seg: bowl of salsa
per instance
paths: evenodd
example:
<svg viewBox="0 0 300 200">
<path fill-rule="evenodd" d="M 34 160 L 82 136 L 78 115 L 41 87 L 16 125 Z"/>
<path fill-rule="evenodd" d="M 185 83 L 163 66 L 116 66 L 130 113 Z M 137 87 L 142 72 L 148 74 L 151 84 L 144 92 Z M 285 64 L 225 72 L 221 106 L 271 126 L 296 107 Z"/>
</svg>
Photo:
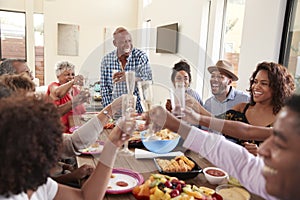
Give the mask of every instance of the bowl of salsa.
<svg viewBox="0 0 300 200">
<path fill-rule="evenodd" d="M 203 172 L 205 177 L 209 183 L 214 185 L 218 184 L 222 184 L 227 183 L 228 175 L 225 171 L 219 168 L 215 167 L 208 167 L 204 169 L 203 168 Z"/>
</svg>

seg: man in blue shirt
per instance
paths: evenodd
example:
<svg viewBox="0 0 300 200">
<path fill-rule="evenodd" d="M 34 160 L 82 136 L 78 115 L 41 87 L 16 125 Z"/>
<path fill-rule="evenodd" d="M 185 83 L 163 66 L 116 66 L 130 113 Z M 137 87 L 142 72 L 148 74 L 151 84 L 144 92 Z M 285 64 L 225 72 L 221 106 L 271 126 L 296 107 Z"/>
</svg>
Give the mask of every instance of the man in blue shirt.
<svg viewBox="0 0 300 200">
<path fill-rule="evenodd" d="M 123 27 L 118 27 L 113 34 L 113 44 L 117 49 L 109 53 L 102 59 L 101 66 L 101 75 L 100 82 L 102 99 L 102 103 L 104 107 L 110 103 L 115 99 L 123 94 L 126 94 L 127 92 L 125 77 L 125 71 L 135 71 L 136 81 L 143 80 L 152 80 L 152 72 L 149 64 L 149 60 L 146 54 L 142 51 L 133 47 L 132 40 L 130 33 Z M 137 96 L 137 102 L 136 106 L 137 112 L 141 113 L 143 110 L 141 106 L 137 88 L 136 86 L 133 94 Z"/>
<path fill-rule="evenodd" d="M 214 115 L 218 115 L 223 113 L 230 109 L 237 104 L 244 102 L 249 102 L 250 98 L 249 94 L 236 89 L 230 85 L 231 83 L 238 80 L 238 77 L 234 74 L 234 70 L 233 65 L 229 62 L 225 60 L 219 60 L 216 65 L 208 67 L 208 70 L 211 74 L 210 83 L 213 96 L 206 100 L 204 107 L 210 112 Z"/>
</svg>

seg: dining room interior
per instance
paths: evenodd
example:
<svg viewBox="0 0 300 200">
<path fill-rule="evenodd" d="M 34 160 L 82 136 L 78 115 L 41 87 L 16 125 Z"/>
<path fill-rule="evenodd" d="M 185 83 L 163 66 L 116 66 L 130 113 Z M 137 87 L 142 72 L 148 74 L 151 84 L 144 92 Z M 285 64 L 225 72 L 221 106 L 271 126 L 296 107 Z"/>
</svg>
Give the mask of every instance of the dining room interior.
<svg viewBox="0 0 300 200">
<path fill-rule="evenodd" d="M 219 61 L 229 61 L 232 69 L 226 70 L 233 74 L 230 81 L 231 87 L 244 93 L 254 92 L 250 89 L 255 82 L 252 78 L 259 75 L 259 64 L 268 63 L 276 69 L 278 63 L 285 67 L 292 76 L 294 82 L 289 89 L 300 95 L 300 6 L 298 0 L 168 0 L 8 0 L 0 0 L 0 63 L 8 59 L 21 59 L 28 65 L 36 87 L 36 93 L 51 95 L 56 94 L 51 88 L 52 83 L 58 80 L 59 85 L 67 84 L 71 80 L 62 81 L 63 74 L 70 69 L 74 70 L 72 86 L 81 81 L 79 93 L 86 89 L 92 98 L 83 97 L 79 100 L 85 108 L 84 113 L 75 113 L 67 117 L 67 131 L 71 142 L 76 137 L 82 139 L 79 150 L 73 143 L 73 158 L 64 160 L 79 168 L 87 164 L 96 168 L 106 141 L 113 130 L 118 129 L 118 118 L 128 118 L 139 105 L 148 114 L 155 104 L 167 108 L 168 102 L 172 102 L 173 113 L 176 117 L 167 125 L 161 125 L 161 130 L 151 134 L 149 130 L 155 129 L 161 115 L 157 116 L 157 124 L 148 122 L 150 115 L 136 114 L 136 130 L 130 133 L 131 137 L 124 145 L 128 154 L 118 153 L 104 199 L 171 199 L 180 196 L 184 199 L 247 199 L 256 200 L 272 198 L 265 193 L 256 193 L 250 190 L 232 175 L 206 158 L 210 149 L 202 155 L 185 147 L 193 145 L 191 141 L 189 145 L 183 140 L 189 137 L 164 128 L 168 126 L 175 129 L 171 122 L 175 123 L 187 116 L 194 117 L 194 123 L 189 121 L 187 134 L 198 128 L 204 132 L 218 132 L 213 128 L 199 123 L 216 114 L 201 111 L 202 107 L 206 109 L 204 102 L 214 95 L 212 83 L 213 72 L 209 71 L 209 67 L 217 67 Z M 114 78 L 117 72 L 109 71 L 109 80 L 101 78 L 106 72 L 103 68 L 106 56 L 117 48 L 115 35 L 119 27 L 123 27 L 130 35 L 134 49 L 140 49 L 149 60 L 147 65 L 151 70 L 151 105 L 145 103 L 150 94 L 144 95 L 144 88 L 137 83 L 144 84 L 146 73 L 137 70 L 133 76 L 140 76 L 129 93 L 128 83 L 131 79 L 127 80 L 128 73 L 124 73 L 122 81 L 127 84 L 126 94 L 122 96 L 123 105 L 115 98 L 108 104 L 104 104 L 103 87 L 108 80 L 114 84 L 112 94 L 118 90 Z M 188 107 L 188 97 L 184 96 L 187 92 L 183 89 L 183 100 L 177 100 L 178 84 L 173 79 L 180 70 L 186 70 L 190 80 L 187 86 L 201 95 L 197 109 L 198 115 L 174 114 L 178 101 L 181 107 Z M 97 118 L 101 127 L 94 125 L 102 134 L 92 132 L 86 135 L 82 135 Z M 173 75 L 176 65 L 182 62 L 188 63 L 189 69 L 181 68 Z M 71 186 L 79 188 L 87 182 L 87 175 Z M 270 136 L 270 127 L 263 127 L 261 131 Z M 227 197 L 227 189 L 240 197 Z M 61 61 L 66 61 L 71 64 L 57 66 Z M 243 130 L 244 126 L 234 125 L 237 129 L 231 130 Z M 115 112 L 116 107 L 120 108 L 122 114 Z M 69 110 L 74 109 L 78 104 L 69 106 Z M 212 174 L 207 175 L 205 171 L 210 169 Z M 253 93 L 247 98 L 257 98 Z M 178 125 L 176 130 L 180 132 L 182 127 Z M 220 79 L 224 76 L 223 72 L 216 79 Z M 275 119 L 275 113 L 272 119 L 271 127 Z M 124 67 L 120 60 L 117 64 Z M 60 99 L 58 94 L 53 100 Z M 77 74 L 84 79 L 76 78 Z M 222 128 L 227 126 L 222 122 Z M 105 124 L 100 123 L 104 118 Z"/>
<path fill-rule="evenodd" d="M 130 0 L 122 1 L 92 1 L 88 3 L 82 0 L 72 4 L 67 0 L 58 1 L 52 0 L 30 0 L 26 1 L 20 0 L 13 0 L 9 1 L 1 0 L 0 7 L 2 11 L 15 11 L 23 13 L 25 21 L 21 21 L 25 43 L 22 47 L 26 54 L 22 55 L 35 76 L 39 79 L 40 86 L 47 85 L 56 79 L 54 71 L 55 63 L 61 60 L 67 60 L 75 64 L 77 72 L 86 68 L 91 72 L 91 79 L 95 80 L 99 79 L 100 73 L 99 69 L 101 58 L 108 52 L 114 48 L 112 44 L 112 34 L 115 28 L 119 26 L 125 27 L 131 32 L 134 46 L 146 51 L 151 62 L 154 80 L 171 88 L 171 81 L 164 75 L 169 75 L 173 64 L 182 59 L 187 60 L 192 67 L 191 72 L 194 80 L 191 84 L 205 99 L 210 96 L 209 75 L 206 68 L 221 58 L 225 58 L 234 63 L 235 72 L 241 79 L 235 84 L 237 88 L 245 91 L 248 86 L 248 78 L 258 62 L 265 60 L 279 61 L 287 66 L 296 77 L 298 77 L 297 52 L 289 49 L 297 49 L 297 29 L 299 20 L 294 20 L 294 29 L 288 31 L 295 33 L 292 48 L 286 42 L 286 50 L 280 50 L 284 39 L 289 34 L 284 35 L 284 24 L 286 5 L 286 1 L 282 0 L 270 1 L 200 1 L 194 0 L 187 3 L 180 1 L 168 1 L 160 2 L 155 0 L 149 1 Z M 178 23 L 177 53 L 156 53 L 157 27 L 174 23 Z M 77 44 L 77 55 L 59 54 L 59 29 L 61 25 L 72 25 L 77 27 L 78 32 L 75 40 Z M 283 61 L 283 51 L 291 52 Z M 265 8 L 271 11 L 273 15 L 265 15 Z M 2 51 L 2 59 L 6 58 Z M 262 49 L 260 44 L 264 44 Z"/>
</svg>

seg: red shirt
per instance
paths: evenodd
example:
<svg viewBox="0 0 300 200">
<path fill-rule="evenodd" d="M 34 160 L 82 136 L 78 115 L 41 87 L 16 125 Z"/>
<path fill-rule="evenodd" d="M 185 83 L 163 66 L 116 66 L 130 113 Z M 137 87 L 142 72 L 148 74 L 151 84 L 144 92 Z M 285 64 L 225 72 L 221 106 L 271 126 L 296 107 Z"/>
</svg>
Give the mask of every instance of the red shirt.
<svg viewBox="0 0 300 200">
<path fill-rule="evenodd" d="M 64 133 L 70 133 L 69 128 L 70 130 L 69 119 L 68 121 L 69 116 L 75 114 L 75 115 L 79 115 L 84 113 L 86 112 L 85 107 L 81 104 L 71 110 L 67 113 L 61 117 L 61 121 L 64 126 L 65 126 Z M 72 100 L 72 96 L 68 93 L 66 95 L 58 100 L 55 100 L 54 103 L 56 106 L 62 105 Z M 56 82 L 52 82 L 48 87 L 46 95 L 50 96 L 50 88 L 53 86 L 58 86 L 62 85 Z M 73 87 L 73 96 L 79 95 L 80 91 L 77 87 Z"/>
</svg>

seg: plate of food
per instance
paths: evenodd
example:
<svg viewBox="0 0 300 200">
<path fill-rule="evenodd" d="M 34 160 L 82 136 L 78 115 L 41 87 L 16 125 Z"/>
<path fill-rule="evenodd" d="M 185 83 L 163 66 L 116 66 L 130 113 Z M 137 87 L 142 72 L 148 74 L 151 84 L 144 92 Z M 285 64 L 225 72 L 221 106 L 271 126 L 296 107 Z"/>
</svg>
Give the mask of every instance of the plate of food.
<svg viewBox="0 0 300 200">
<path fill-rule="evenodd" d="M 163 174 L 170 176 L 173 176 L 183 180 L 188 179 L 194 178 L 195 177 L 200 173 L 202 172 L 202 168 L 192 159 L 183 155 L 180 156 L 172 157 L 154 158 L 154 161 L 160 173 Z"/>
<path fill-rule="evenodd" d="M 142 175 L 134 171 L 127 169 L 117 168 L 119 169 L 113 169 L 108 185 L 106 192 L 108 194 L 121 194 L 131 192 L 133 188 L 137 186 L 142 184 L 144 181 L 144 179 Z"/>
<path fill-rule="evenodd" d="M 106 123 L 103 128 L 106 129 L 113 129 L 115 126 L 115 121 L 112 119 L 110 119 L 109 122 Z"/>
<path fill-rule="evenodd" d="M 144 184 L 135 187 L 132 191 L 133 194 L 137 200 L 154 199 L 193 199 L 219 200 L 223 200 L 223 198 L 212 189 L 210 188 L 188 184 L 184 181 L 177 178 L 161 174 L 152 174 L 149 178 Z"/>
<path fill-rule="evenodd" d="M 140 132 L 137 130 L 133 132 L 132 135 L 128 141 L 128 147 L 131 148 L 144 148 L 144 146 L 141 139 Z"/>
<path fill-rule="evenodd" d="M 103 141 L 96 141 L 96 142 L 89 146 L 89 147 L 82 149 L 81 149 L 78 151 L 82 154 L 92 155 L 93 154 L 99 154 L 101 153 L 103 149 L 104 143 Z"/>
<path fill-rule="evenodd" d="M 99 112 L 87 112 L 83 114 L 81 114 L 81 119 L 86 122 L 88 121 L 99 114 Z"/>
</svg>

